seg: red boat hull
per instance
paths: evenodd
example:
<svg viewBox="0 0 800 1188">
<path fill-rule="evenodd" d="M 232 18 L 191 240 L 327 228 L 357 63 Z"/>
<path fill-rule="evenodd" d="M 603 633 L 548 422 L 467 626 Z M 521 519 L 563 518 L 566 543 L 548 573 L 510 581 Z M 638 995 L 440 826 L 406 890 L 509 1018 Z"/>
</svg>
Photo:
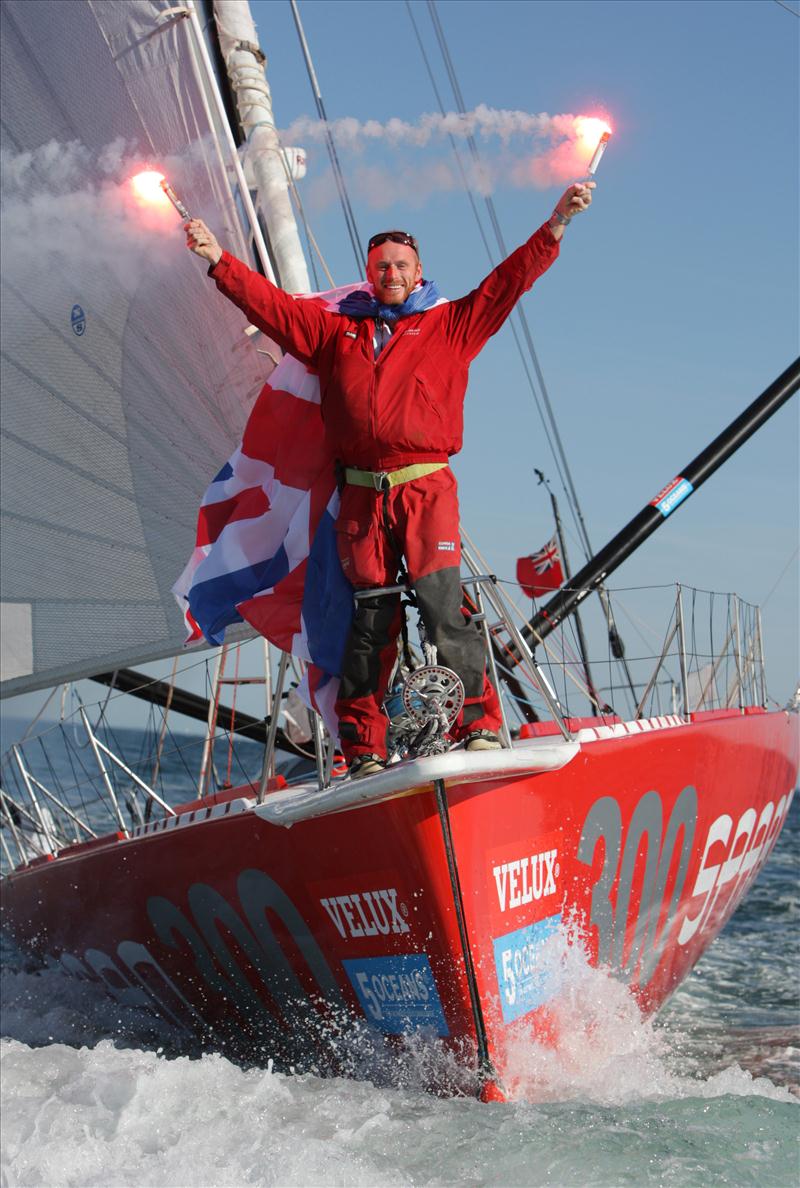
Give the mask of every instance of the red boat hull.
<svg viewBox="0 0 800 1188">
<path fill-rule="evenodd" d="M 549 937 L 569 935 L 584 945 L 590 959 L 629 983 L 644 1011 L 655 1010 L 682 980 L 734 910 L 767 858 L 789 810 L 798 770 L 797 715 L 756 712 L 697 715 L 691 724 L 638 724 L 582 734 L 580 750 L 558 770 L 410 785 L 379 800 L 297 822 L 288 829 L 266 820 L 251 800 L 233 798 L 212 816 L 187 814 L 140 837 L 109 837 L 24 867 L 4 880 L 3 924 L 19 945 L 128 1005 L 156 1012 L 186 1036 L 249 1059 L 275 1058 L 346 1072 L 354 1031 L 381 1047 L 419 1030 L 455 1052 L 465 1068 L 512 1077 L 507 1053 L 519 1035 L 550 1035 L 558 969 L 542 959 Z"/>
</svg>

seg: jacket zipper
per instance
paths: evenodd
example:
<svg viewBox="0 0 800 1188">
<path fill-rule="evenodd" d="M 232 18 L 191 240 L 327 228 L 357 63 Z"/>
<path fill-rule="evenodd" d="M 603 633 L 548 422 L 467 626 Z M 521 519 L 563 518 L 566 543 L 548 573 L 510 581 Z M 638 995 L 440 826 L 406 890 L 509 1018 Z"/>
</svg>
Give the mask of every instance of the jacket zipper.
<svg viewBox="0 0 800 1188">
<path fill-rule="evenodd" d="M 368 418 L 371 437 L 374 441 L 377 435 L 377 369 L 381 358 L 388 344 L 384 345 L 379 354 L 375 357 L 375 347 L 373 341 L 373 336 L 377 338 L 379 333 L 378 322 L 374 320 L 372 324 L 374 328 L 370 338 L 370 348 L 372 355 L 372 370 L 368 398 Z"/>
<path fill-rule="evenodd" d="M 370 430 L 370 436 L 374 440 L 377 433 L 377 411 L 376 406 L 377 402 L 376 395 L 376 361 L 373 361 L 373 368 L 370 383 L 368 400 L 369 404 L 368 411 Z"/>
<path fill-rule="evenodd" d="M 369 419 L 371 438 L 375 439 L 377 435 L 377 371 L 380 363 L 387 351 L 403 333 L 404 328 L 396 325 L 390 336 L 388 341 L 375 359 L 374 354 L 374 348 L 370 345 L 373 350 L 373 367 L 369 392 Z M 377 335 L 377 323 L 374 331 Z"/>
</svg>

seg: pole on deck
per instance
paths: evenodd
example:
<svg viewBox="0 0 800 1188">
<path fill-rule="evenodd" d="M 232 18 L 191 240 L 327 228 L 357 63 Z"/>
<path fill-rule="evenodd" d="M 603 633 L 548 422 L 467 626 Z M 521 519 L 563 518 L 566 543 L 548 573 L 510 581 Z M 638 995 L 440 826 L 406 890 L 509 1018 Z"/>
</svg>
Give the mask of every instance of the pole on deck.
<svg viewBox="0 0 800 1188">
<path fill-rule="evenodd" d="M 662 490 L 594 557 L 538 613 L 523 630 L 523 636 L 534 647 L 551 633 L 569 614 L 573 613 L 586 596 L 598 588 L 640 545 L 768 420 L 800 387 L 800 358 L 798 358 L 749 406 Z M 523 658 L 517 649 L 511 649 L 518 664 Z"/>
<path fill-rule="evenodd" d="M 592 705 L 592 712 L 596 715 L 600 714 L 602 708 L 599 696 L 592 678 L 586 640 L 580 615 L 576 609 L 575 616 L 575 621 L 578 645 L 581 656 L 587 688 Z M 535 468 L 540 483 L 546 486 L 551 502 L 561 558 L 563 562 L 564 572 L 568 586 L 571 580 L 571 569 L 568 557 L 565 538 L 557 500 L 543 472 Z"/>
</svg>

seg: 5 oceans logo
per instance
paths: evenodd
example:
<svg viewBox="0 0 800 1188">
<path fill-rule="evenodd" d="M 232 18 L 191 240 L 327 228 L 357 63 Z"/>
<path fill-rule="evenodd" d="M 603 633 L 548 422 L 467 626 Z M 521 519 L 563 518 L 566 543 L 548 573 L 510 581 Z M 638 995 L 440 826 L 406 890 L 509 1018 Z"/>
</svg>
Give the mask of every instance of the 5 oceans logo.
<svg viewBox="0 0 800 1188">
<path fill-rule="evenodd" d="M 449 1031 L 428 957 L 424 952 L 393 953 L 376 956 L 356 956 L 342 959 L 342 965 L 366 1017 L 377 1029 L 387 1034 L 399 1034 L 421 1028 L 446 1037 Z M 347 941 L 378 937 L 405 936 L 411 932 L 408 906 L 396 886 L 381 886 L 339 894 L 320 895 L 320 891 L 329 891 L 329 887 L 319 885 L 311 889 L 341 939 Z M 387 877 L 373 872 L 370 881 Z M 413 944 L 409 937 L 405 944 Z"/>
<path fill-rule="evenodd" d="M 542 947 L 560 924 L 561 864 L 559 859 L 563 846 L 560 830 L 522 844 L 518 842 L 494 854 L 490 860 L 490 900 L 497 905 L 495 917 L 499 934 L 492 942 L 500 1005 L 504 1022 L 508 1023 L 535 1009 L 554 993 L 551 972 L 542 961 Z"/>
</svg>

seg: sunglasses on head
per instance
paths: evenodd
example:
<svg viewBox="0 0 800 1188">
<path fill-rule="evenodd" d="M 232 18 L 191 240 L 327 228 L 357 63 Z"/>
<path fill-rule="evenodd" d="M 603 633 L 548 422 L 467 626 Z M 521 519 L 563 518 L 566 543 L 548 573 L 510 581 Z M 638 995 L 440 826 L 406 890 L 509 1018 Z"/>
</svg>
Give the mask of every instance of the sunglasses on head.
<svg viewBox="0 0 800 1188">
<path fill-rule="evenodd" d="M 383 244 L 388 241 L 401 245 L 410 246 L 419 257 L 418 243 L 412 235 L 402 231 L 387 231 L 375 235 L 370 238 L 368 245 L 368 255 L 374 248 Z"/>
</svg>

